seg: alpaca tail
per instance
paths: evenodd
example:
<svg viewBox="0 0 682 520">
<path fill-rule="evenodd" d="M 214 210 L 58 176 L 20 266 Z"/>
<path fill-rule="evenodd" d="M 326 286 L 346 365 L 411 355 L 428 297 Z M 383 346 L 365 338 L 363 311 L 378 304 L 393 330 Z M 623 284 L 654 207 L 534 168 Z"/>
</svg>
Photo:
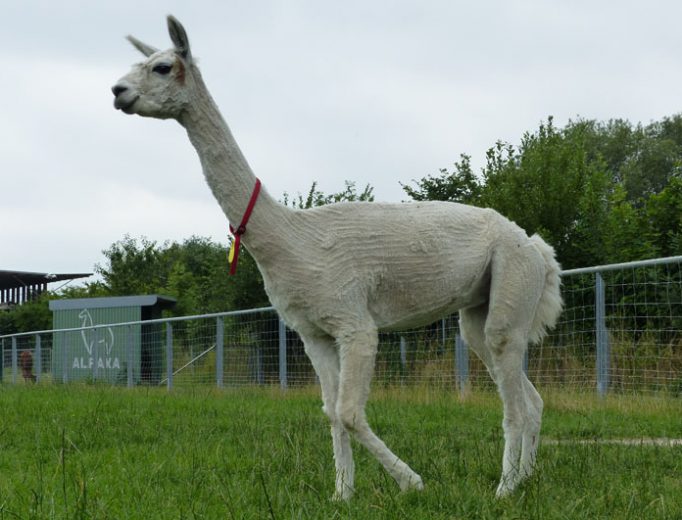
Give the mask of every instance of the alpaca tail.
<svg viewBox="0 0 682 520">
<path fill-rule="evenodd" d="M 547 333 L 547 329 L 551 329 L 555 326 L 563 307 L 563 303 L 560 290 L 561 282 L 560 274 L 561 270 L 559 263 L 556 261 L 554 249 L 544 241 L 541 237 L 536 234 L 529 239 L 541 254 L 544 260 L 546 273 L 545 278 L 544 288 L 537 307 L 529 336 L 530 343 L 536 344 L 540 342 Z"/>
</svg>

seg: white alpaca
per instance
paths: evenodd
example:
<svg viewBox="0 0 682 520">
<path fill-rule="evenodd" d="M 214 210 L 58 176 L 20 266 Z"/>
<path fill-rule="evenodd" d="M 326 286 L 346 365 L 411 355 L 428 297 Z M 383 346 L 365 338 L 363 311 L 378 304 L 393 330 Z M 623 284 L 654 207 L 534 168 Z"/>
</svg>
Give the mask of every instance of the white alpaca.
<svg viewBox="0 0 682 520">
<path fill-rule="evenodd" d="M 258 264 L 271 302 L 288 325 L 299 333 L 321 383 L 323 410 L 330 420 L 336 471 L 335 498 L 348 499 L 354 491 L 354 468 L 350 438 L 351 434 L 381 462 L 403 490 L 423 488 L 422 478 L 386 447 L 370 428 L 364 414 L 376 357 L 379 330 L 394 330 L 427 324 L 459 309 L 461 330 L 467 342 L 485 363 L 499 390 L 504 407 L 505 443 L 502 474 L 496 495 L 508 495 L 534 469 L 543 401 L 522 370 L 522 361 L 528 342 L 540 341 L 547 327 L 553 327 L 561 310 L 559 267 L 551 247 L 492 210 L 441 202 L 401 204 L 343 203 L 302 211 L 284 207 L 263 190 L 258 198 L 242 241 Z M 168 29 L 175 48 L 162 52 L 129 36 L 131 43 L 148 58 L 114 85 L 115 107 L 129 114 L 165 119 L 175 118 L 185 129 L 200 158 L 207 183 L 231 224 L 240 224 L 257 181 L 211 97 L 193 60 L 186 32 L 177 20 L 168 16 Z"/>
</svg>

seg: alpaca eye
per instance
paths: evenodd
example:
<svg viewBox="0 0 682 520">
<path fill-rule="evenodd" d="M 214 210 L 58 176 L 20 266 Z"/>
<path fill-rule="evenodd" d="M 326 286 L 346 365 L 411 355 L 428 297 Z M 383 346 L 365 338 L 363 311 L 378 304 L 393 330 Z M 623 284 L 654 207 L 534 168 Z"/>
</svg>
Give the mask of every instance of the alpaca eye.
<svg viewBox="0 0 682 520">
<path fill-rule="evenodd" d="M 152 70 L 156 73 L 162 75 L 166 75 L 170 73 L 172 69 L 172 66 L 167 64 L 161 64 L 154 66 Z"/>
</svg>

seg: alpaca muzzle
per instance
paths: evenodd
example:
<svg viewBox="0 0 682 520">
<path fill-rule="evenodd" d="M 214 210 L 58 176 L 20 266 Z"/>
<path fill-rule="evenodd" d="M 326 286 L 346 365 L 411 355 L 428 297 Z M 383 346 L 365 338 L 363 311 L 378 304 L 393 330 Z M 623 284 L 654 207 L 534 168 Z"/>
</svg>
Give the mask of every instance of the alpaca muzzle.
<svg viewBox="0 0 682 520">
<path fill-rule="evenodd" d="M 118 84 L 112 87 L 112 92 L 115 97 L 114 102 L 114 107 L 124 112 L 129 114 L 133 113 L 132 108 L 139 96 L 126 86 L 121 84 Z"/>
</svg>

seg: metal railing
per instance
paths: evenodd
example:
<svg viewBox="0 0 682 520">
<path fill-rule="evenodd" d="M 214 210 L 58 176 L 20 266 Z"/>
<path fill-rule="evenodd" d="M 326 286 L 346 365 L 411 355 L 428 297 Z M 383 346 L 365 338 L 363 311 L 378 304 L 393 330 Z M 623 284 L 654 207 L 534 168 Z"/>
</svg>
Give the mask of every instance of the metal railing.
<svg viewBox="0 0 682 520">
<path fill-rule="evenodd" d="M 232 312 L 122 323 L 100 324 L 89 327 L 31 332 L 0 337 L 3 381 L 16 384 L 25 381 L 64 383 L 76 381 L 97 382 L 127 386 L 152 385 L 170 388 L 192 385 L 238 386 L 245 385 L 278 385 L 284 388 L 316 383 L 316 378 L 297 335 L 285 327 L 272 307 Z M 531 346 L 523 366 L 537 386 L 595 390 L 601 395 L 615 391 L 664 391 L 682 394 L 682 256 L 645 261 L 569 270 L 562 272 L 565 310 L 556 329 L 539 345 Z M 475 356 L 470 356 L 459 334 L 457 316 L 449 316 L 427 327 L 408 331 L 381 334 L 375 374 L 375 385 L 423 385 L 455 387 L 465 392 L 470 386 L 492 385 L 485 368 Z"/>
</svg>

